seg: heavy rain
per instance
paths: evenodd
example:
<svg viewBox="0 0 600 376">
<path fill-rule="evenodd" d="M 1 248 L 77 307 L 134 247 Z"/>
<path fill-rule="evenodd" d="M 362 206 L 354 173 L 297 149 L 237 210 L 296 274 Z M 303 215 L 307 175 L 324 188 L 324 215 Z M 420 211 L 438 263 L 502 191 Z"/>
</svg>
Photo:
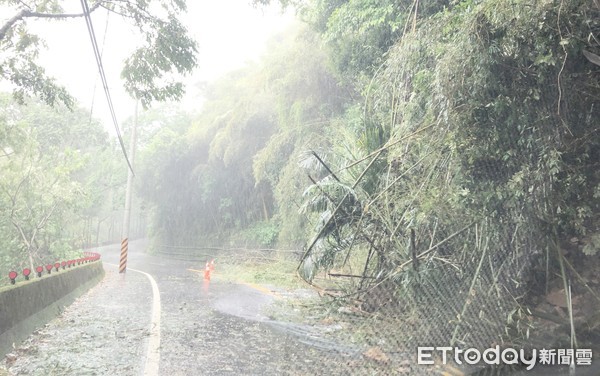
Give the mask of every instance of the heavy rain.
<svg viewBox="0 0 600 376">
<path fill-rule="evenodd" d="M 600 3 L 596 0 L 525 1 L 479 0 L 227 0 L 211 2 L 176 0 L 0 0 L 0 375 L 600 375 L 600 133 Z"/>
</svg>

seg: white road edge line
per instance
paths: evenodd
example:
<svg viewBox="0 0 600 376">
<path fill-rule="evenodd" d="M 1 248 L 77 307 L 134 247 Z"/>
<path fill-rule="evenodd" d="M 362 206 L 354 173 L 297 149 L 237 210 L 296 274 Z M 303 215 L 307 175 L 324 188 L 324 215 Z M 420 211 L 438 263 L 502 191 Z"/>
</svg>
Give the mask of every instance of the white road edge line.
<svg viewBox="0 0 600 376">
<path fill-rule="evenodd" d="M 158 376 L 159 372 L 160 354 L 160 330 L 161 308 L 160 294 L 157 283 L 151 275 L 145 272 L 127 267 L 128 270 L 143 274 L 148 278 L 151 284 L 153 293 L 153 298 L 150 335 L 149 336 L 144 373 L 145 376 Z M 118 265 L 104 262 L 104 264 L 118 267 Z"/>
</svg>

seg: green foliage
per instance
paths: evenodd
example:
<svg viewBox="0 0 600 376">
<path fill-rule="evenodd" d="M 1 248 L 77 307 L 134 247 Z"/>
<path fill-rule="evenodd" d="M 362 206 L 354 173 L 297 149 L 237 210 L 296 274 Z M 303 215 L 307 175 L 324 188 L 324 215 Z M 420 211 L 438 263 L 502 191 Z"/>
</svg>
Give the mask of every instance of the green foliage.
<svg viewBox="0 0 600 376">
<path fill-rule="evenodd" d="M 405 326 L 401 335 L 450 340 L 461 345 L 485 346 L 498 339 L 509 316 L 511 336 L 530 335 L 514 309 L 555 274 L 554 256 L 563 239 L 581 238 L 582 258 L 597 254 L 600 205 L 600 155 L 599 120 L 600 75 L 590 56 L 599 54 L 600 9 L 591 1 L 447 1 L 319 0 L 293 3 L 313 30 L 298 26 L 275 39 L 263 60 L 229 75 L 209 87 L 201 113 L 190 122 L 173 123 L 157 115 L 157 128 L 146 135 L 139 191 L 152 209 L 155 240 L 172 245 L 241 241 L 267 247 L 304 248 L 299 273 L 313 284 L 320 273 L 334 270 L 349 277 L 336 284 L 368 311 L 383 310 L 408 317 L 416 329 Z M 261 281 L 268 272 L 251 273 Z M 296 255 L 285 254 L 286 262 Z"/>
<path fill-rule="evenodd" d="M 593 256 L 597 254 L 600 250 L 600 234 L 597 233 L 592 235 L 587 243 L 583 248 L 583 253 L 588 256 Z"/>
<path fill-rule="evenodd" d="M 236 80 L 227 78 L 210 88 L 211 95 L 202 114 L 191 124 L 175 126 L 172 119 L 162 119 L 162 127 L 150 140 L 148 146 L 142 153 L 140 194 L 154 210 L 153 224 L 156 241 L 171 244 L 181 244 L 192 243 L 210 234 L 225 234 L 233 230 L 240 229 L 268 215 L 271 204 L 268 190 L 259 185 L 255 186 L 255 182 L 252 176 L 252 157 L 267 140 L 274 126 L 267 102 L 268 96 L 256 95 L 257 87 L 252 84 L 254 71 L 237 72 Z M 229 95 L 220 95 L 221 91 Z"/>
<path fill-rule="evenodd" d="M 73 251 L 74 234 L 80 214 L 98 201 L 96 196 L 97 183 L 88 172 L 94 167 L 95 158 L 107 145 L 107 138 L 98 123 L 89 121 L 89 115 L 77 108 L 74 112 L 59 106 L 54 109 L 35 101 L 29 101 L 26 106 L 17 104 L 6 95 L 2 95 L 0 101 L 0 167 L 0 210 L 2 214 L 0 224 L 0 253 L 7 266 L 19 262 L 22 266 L 41 261 L 52 261 Z"/>
<path fill-rule="evenodd" d="M 385 0 L 379 1 L 350 0 L 337 8 L 328 17 L 324 33 L 325 39 L 333 48 L 333 56 L 335 65 L 345 76 L 356 77 L 363 73 L 372 74 L 382 62 L 385 54 L 389 48 L 399 36 L 408 14 L 402 2 Z"/>
<path fill-rule="evenodd" d="M 270 139 L 266 146 L 254 158 L 254 175 L 256 180 L 267 183 L 273 188 L 275 201 L 276 215 L 281 223 L 280 242 L 287 245 L 299 245 L 305 240 L 308 221 L 306 215 L 298 211 L 302 203 L 302 193 L 307 182 L 306 172 L 301 166 L 304 154 L 309 147 L 318 150 L 329 146 L 327 135 L 332 118 L 342 113 L 348 99 L 344 96 L 352 90 L 339 83 L 326 65 L 327 53 L 316 35 L 304 27 L 298 27 L 293 30 L 280 42 L 285 48 L 273 48 L 274 52 L 267 56 L 268 75 L 277 104 L 279 129 Z"/>
<path fill-rule="evenodd" d="M 261 222 L 258 222 L 250 226 L 250 227 L 243 231 L 242 235 L 250 241 L 250 244 L 257 245 L 261 247 L 271 247 L 275 245 L 278 237 L 279 231 L 278 225 L 273 221 L 265 221 Z"/>
<path fill-rule="evenodd" d="M 144 153 L 142 181 L 140 193 L 155 208 L 154 232 L 164 242 L 191 242 L 214 233 L 224 236 L 248 228 L 250 233 L 256 232 L 257 241 L 272 244 L 277 234 L 282 242 L 298 244 L 304 236 L 305 222 L 298 210 L 306 177 L 297 166 L 298 153 L 305 151 L 307 143 L 318 140 L 324 132 L 329 117 L 343 110 L 342 90 L 323 63 L 325 54 L 316 35 L 303 28 L 297 27 L 273 42 L 273 48 L 262 63 L 230 74 L 208 88 L 208 97 L 202 111 L 188 130 L 170 130 L 165 134 L 157 133 Z M 254 226 L 258 223 L 278 223 L 277 230 L 259 231 Z M 160 142 L 161 138 L 168 135 L 169 142 Z"/>
<path fill-rule="evenodd" d="M 592 167 L 599 146 L 597 138 L 589 138 L 590 130 L 597 128 L 598 113 L 593 99 L 598 93 L 598 81 L 581 53 L 588 33 L 599 27 L 598 23 L 587 23 L 591 12 L 597 11 L 580 2 L 563 2 L 559 9 L 549 4 L 541 4 L 535 7 L 523 7 L 518 18 L 510 17 L 516 10 L 507 7 L 500 13 L 487 2 L 460 16 L 471 29 L 466 38 L 453 40 L 453 44 L 461 49 L 461 58 L 468 62 L 467 67 L 477 66 L 477 70 L 459 68 L 443 58 L 439 64 L 449 108 L 461 108 L 456 111 L 449 111 L 449 120 L 463 125 L 454 134 L 455 144 L 461 151 L 461 162 L 468 173 L 469 185 L 473 192 L 482 195 L 475 200 L 489 211 L 501 208 L 520 211 L 533 222 L 540 222 L 559 227 L 561 232 L 580 233 L 591 224 L 589 214 L 586 220 L 578 217 L 584 206 L 595 205 L 591 192 L 599 180 Z M 531 20 L 537 20 L 537 31 L 531 33 Z M 568 25 L 580 23 L 587 26 L 572 28 Z M 460 75 L 465 78 L 461 81 L 449 79 Z"/>
<path fill-rule="evenodd" d="M 0 79 L 8 81 L 15 85 L 13 95 L 19 104 L 24 104 L 27 95 L 35 95 L 51 106 L 63 104 L 70 108 L 74 105 L 74 100 L 63 87 L 57 84 L 54 79 L 47 76 L 44 68 L 37 64 L 36 60 L 43 42 L 38 36 L 30 33 L 24 24 L 18 24 L 7 30 L 5 35 L 0 35 L 0 51 L 4 52 L 0 63 Z"/>
<path fill-rule="evenodd" d="M 154 8 L 153 3 L 143 0 L 129 2 L 102 0 L 89 5 L 91 13 L 101 7 L 121 16 L 125 20 L 138 28 L 145 41 L 143 45 L 135 50 L 125 62 L 122 75 L 125 81 L 125 88 L 132 97 L 140 99 L 143 105 L 147 107 L 153 102 L 181 98 L 184 92 L 182 77 L 190 73 L 196 66 L 197 43 L 187 35 L 187 30 L 179 21 L 177 17 L 186 10 L 185 0 L 159 1 L 159 8 Z M 39 51 L 44 45 L 43 39 L 28 30 L 27 23 L 39 18 L 62 20 L 72 17 L 63 13 L 62 7 L 63 1 L 36 1 L 26 4 L 22 2 L 4 0 L 0 3 L 15 15 L 0 26 L 0 49 L 2 56 L 0 63 L 0 79 L 10 82 L 14 87 L 13 95 L 18 102 L 23 104 L 27 95 L 34 95 L 51 106 L 63 104 L 70 108 L 74 105 L 73 99 L 64 88 L 55 82 L 37 62 Z"/>
<path fill-rule="evenodd" d="M 195 216 L 193 200 L 200 193 L 192 188 L 187 177 L 180 172 L 191 168 L 195 155 L 186 156 L 187 148 L 184 139 L 173 130 L 166 126 L 158 131 L 147 146 L 140 151 L 140 161 L 138 169 L 138 181 L 137 186 L 140 197 L 150 204 L 154 221 L 152 227 L 153 233 L 158 237 L 166 237 L 165 241 L 177 244 L 191 231 L 186 225 Z"/>
<path fill-rule="evenodd" d="M 600 43 L 591 37 L 599 32 L 600 9 L 590 2 L 579 1 L 506 3 L 491 0 L 454 2 L 445 11 L 419 14 L 419 19 L 388 52 L 381 67 L 364 89 L 366 99 L 362 111 L 349 107 L 343 122 L 336 122 L 329 148 L 319 153 L 338 179 L 312 166 L 312 170 L 321 178 L 306 191 L 305 209 L 318 216 L 313 236 L 299 269 L 307 280 L 312 280 L 319 272 L 342 268 L 361 279 L 339 283 L 354 296 L 360 296 L 366 309 L 414 307 L 438 339 L 447 337 L 448 322 L 454 327 L 453 342 L 472 343 L 487 336 L 482 332 L 502 333 L 502 322 L 517 303 L 525 301 L 532 290 L 541 294 L 544 276 L 551 279 L 556 267 L 553 259 L 561 239 L 584 238 L 583 254 L 595 254 L 600 207 L 598 197 L 600 144 L 597 100 L 600 96 L 600 79 L 597 68 L 582 51 L 598 51 Z M 363 256 L 363 266 L 358 272 L 348 262 L 359 255 Z M 452 313 L 431 315 L 432 306 Z M 539 262 L 543 253 L 547 259 L 547 269 Z M 415 334 L 423 339 L 421 327 Z"/>
<path fill-rule="evenodd" d="M 414 293 L 425 277 L 439 286 L 465 280 L 487 300 L 494 294 L 483 285 L 501 280 L 516 298 L 524 292 L 526 267 L 534 267 L 536 255 L 554 247 L 555 237 L 588 236 L 597 232 L 599 171 L 598 108 L 594 103 L 600 95 L 597 68 L 586 59 L 582 51 L 598 52 L 598 42 L 588 36 L 598 34 L 598 9 L 583 1 L 542 2 L 456 1 L 351 1 L 296 3 L 314 31 L 299 27 L 278 38 L 262 62 L 227 76 L 209 89 L 206 103 L 191 129 L 156 133 L 156 145 L 147 160 L 144 195 L 154 205 L 156 233 L 167 242 L 196 241 L 217 232 L 222 237 L 241 230 L 258 241 L 296 246 L 313 236 L 301 269 L 308 279 L 330 268 L 358 268 L 363 278 L 343 285 L 354 290 L 377 288 L 396 301 Z M 411 268 L 413 252 L 425 250 L 443 242 L 423 258 L 421 269 Z M 487 258 L 496 269 L 488 276 Z M 468 303 L 458 308 L 468 313 Z"/>
<path fill-rule="evenodd" d="M 187 35 L 187 31 L 177 18 L 178 13 L 185 10 L 184 2 L 179 6 L 175 3 L 164 3 L 169 16 L 164 20 L 150 15 L 149 8 L 151 4 L 144 2 L 145 7 L 133 6 L 127 6 L 127 10 L 133 13 L 132 18 L 143 20 L 138 26 L 141 32 L 145 34 L 146 45 L 138 49 L 126 60 L 122 75 L 125 80 L 125 88 L 133 98 L 138 98 L 146 108 L 154 101 L 176 100 L 181 98 L 184 92 L 181 76 L 192 72 L 197 65 L 196 56 L 197 51 L 196 42 Z"/>
<path fill-rule="evenodd" d="M 415 25 L 417 18 L 427 16 L 441 11 L 448 6 L 448 0 L 426 1 L 405 0 L 401 1 L 377 0 L 349 0 L 335 1 L 315 0 L 297 6 L 299 12 L 308 23 L 323 36 L 324 40 L 332 51 L 330 57 L 336 70 L 341 76 L 343 81 L 356 84 L 355 89 L 360 90 L 367 86 L 370 79 L 384 61 L 387 53 L 390 48 L 407 30 Z"/>
</svg>

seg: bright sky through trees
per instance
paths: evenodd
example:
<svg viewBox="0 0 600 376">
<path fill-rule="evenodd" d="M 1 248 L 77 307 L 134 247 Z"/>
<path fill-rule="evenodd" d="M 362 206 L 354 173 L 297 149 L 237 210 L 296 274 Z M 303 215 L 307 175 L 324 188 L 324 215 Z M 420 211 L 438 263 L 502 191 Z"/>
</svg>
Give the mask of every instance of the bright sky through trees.
<svg viewBox="0 0 600 376">
<path fill-rule="evenodd" d="M 210 81 L 259 57 L 264 50 L 268 38 L 288 25 L 293 17 L 291 11 L 283 14 L 277 6 L 257 9 L 252 7 L 247 0 L 225 0 L 216 2 L 193 1 L 188 3 L 188 11 L 183 21 L 199 45 L 199 65 L 193 75 L 187 79 L 187 94 L 183 101 L 186 107 L 197 110 L 201 101 L 200 83 Z M 83 18 L 67 20 L 28 20 L 31 29 L 46 40 L 48 48 L 40 53 L 40 61 L 50 75 L 56 78 L 79 102 L 85 108 L 90 108 L 93 101 L 93 115 L 101 120 L 110 132 L 114 132 L 110 123 L 110 116 L 104 96 Z M 124 90 L 120 74 L 124 60 L 137 44 L 134 27 L 127 25 L 116 14 L 110 14 L 107 24 L 107 12 L 99 8 L 92 16 L 99 47 L 103 52 L 103 61 L 119 124 L 133 113 L 133 102 Z M 66 12 L 80 12 L 78 0 L 64 7 Z M 8 10 L 2 18 L 6 18 L 13 13 Z"/>
</svg>

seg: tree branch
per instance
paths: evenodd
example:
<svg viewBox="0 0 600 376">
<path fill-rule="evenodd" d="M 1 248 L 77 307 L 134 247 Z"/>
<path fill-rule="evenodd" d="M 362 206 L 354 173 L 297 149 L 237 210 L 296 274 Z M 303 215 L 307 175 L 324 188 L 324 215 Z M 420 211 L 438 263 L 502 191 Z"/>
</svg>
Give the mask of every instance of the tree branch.
<svg viewBox="0 0 600 376">
<path fill-rule="evenodd" d="M 16 22 L 24 18 L 26 14 L 31 11 L 26 9 L 22 9 L 6 22 L 0 29 L 0 41 L 3 40 L 9 28 L 13 26 Z"/>
<path fill-rule="evenodd" d="M 46 224 L 49 219 L 53 214 L 58 205 L 58 204 L 55 203 L 48 212 L 40 221 L 37 225 L 35 230 L 39 230 L 43 228 Z"/>
<path fill-rule="evenodd" d="M 28 9 L 23 8 L 16 13 L 13 17 L 6 21 L 6 22 L 0 29 L 0 41 L 2 41 L 6 35 L 9 29 L 17 22 L 25 18 L 47 18 L 58 19 L 71 18 L 82 17 L 86 15 L 83 13 L 47 13 L 35 12 Z M 102 1 L 99 1 L 90 8 L 90 13 L 100 7 Z"/>
<path fill-rule="evenodd" d="M 23 241 L 26 245 L 28 249 L 28 251 L 31 247 L 29 240 L 25 234 L 23 229 L 21 225 L 17 222 L 15 218 L 11 217 L 11 222 L 13 225 L 18 231 Z"/>
</svg>

